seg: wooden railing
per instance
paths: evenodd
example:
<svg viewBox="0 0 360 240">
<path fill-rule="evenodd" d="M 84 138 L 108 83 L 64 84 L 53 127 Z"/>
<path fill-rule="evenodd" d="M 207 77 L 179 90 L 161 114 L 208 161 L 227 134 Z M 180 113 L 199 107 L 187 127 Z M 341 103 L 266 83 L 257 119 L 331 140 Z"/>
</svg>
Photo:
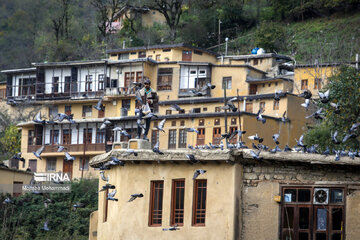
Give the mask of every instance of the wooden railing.
<svg viewBox="0 0 360 240">
<path fill-rule="evenodd" d="M 75 152 L 84 151 L 84 144 L 65 144 L 61 146 L 63 146 L 65 147 L 65 151 L 71 152 Z M 91 144 L 87 143 L 86 146 L 85 151 L 105 151 L 105 144 L 103 143 L 99 143 Z M 44 149 L 43 153 L 56 152 L 57 152 L 57 145 L 45 145 L 45 149 Z M 28 152 L 32 152 L 35 151 L 41 147 L 41 145 L 29 145 L 28 148 Z"/>
</svg>

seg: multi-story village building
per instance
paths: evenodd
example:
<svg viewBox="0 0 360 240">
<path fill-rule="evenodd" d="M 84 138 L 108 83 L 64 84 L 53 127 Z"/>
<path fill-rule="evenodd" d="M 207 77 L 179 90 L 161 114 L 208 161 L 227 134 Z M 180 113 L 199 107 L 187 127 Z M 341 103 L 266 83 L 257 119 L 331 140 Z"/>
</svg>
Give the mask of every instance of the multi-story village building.
<svg viewBox="0 0 360 240">
<path fill-rule="evenodd" d="M 109 59 L 94 61 L 83 61 L 47 63 L 36 63 L 32 68 L 1 71 L 7 75 L 7 102 L 15 108 L 23 103 L 41 106 L 41 115 L 49 121 L 58 113 L 73 114 L 74 124 L 67 121 L 38 124 L 32 121 L 24 122 L 18 125 L 22 130 L 22 144 L 21 150 L 26 161 L 25 168 L 30 168 L 34 171 L 58 171 L 69 172 L 74 178 L 95 176 L 93 172 L 88 166 L 88 162 L 91 157 L 111 150 L 114 143 L 128 140 L 117 132 L 111 130 L 117 125 L 127 130 L 132 137 L 136 136 L 135 91 L 134 82 L 141 82 L 145 76 L 149 78 L 159 97 L 158 119 L 153 119 L 149 136 L 150 140 L 153 145 L 159 140 L 161 149 L 185 148 L 189 145 L 219 144 L 224 133 L 239 129 L 248 131 L 242 140 L 249 143 L 247 136 L 258 134 L 265 139 L 263 143 L 271 147 L 275 145 L 271 136 L 280 131 L 280 146 L 294 145 L 296 140 L 306 129 L 307 119 L 303 118 L 308 114 L 299 106 L 303 101 L 294 90 L 293 69 L 289 63 L 293 60 L 287 56 L 275 54 L 222 56 L 210 51 L 185 44 L 171 44 L 108 50 Z M 224 104 L 224 94 L 228 100 L 237 96 L 239 100 L 233 102 L 239 110 L 235 112 L 225 112 L 221 108 Z M 59 144 L 65 146 L 67 151 L 76 158 L 74 162 L 64 161 L 64 153 L 56 151 Z M 191 92 L 199 89 L 208 83 L 215 85 L 214 89 L 209 89 L 201 96 L 196 96 Z M 265 124 L 256 120 L 256 114 L 260 108 L 264 110 Z M 37 159 L 32 152 L 45 145 L 41 160 Z M 157 131 L 155 127 L 165 117 L 165 133 Z M 99 99 L 103 99 L 104 111 L 99 111 L 94 108 Z M 172 104 L 176 104 L 185 110 L 176 113 L 169 109 Z M 111 120 L 111 125 L 104 129 L 99 129 L 105 119 Z M 199 134 L 186 132 L 189 127 L 198 128 Z M 274 99 L 275 91 L 280 91 L 278 99 Z M 287 120 L 284 124 L 281 120 L 284 113 Z M 231 142 L 237 142 L 235 137 Z"/>
</svg>

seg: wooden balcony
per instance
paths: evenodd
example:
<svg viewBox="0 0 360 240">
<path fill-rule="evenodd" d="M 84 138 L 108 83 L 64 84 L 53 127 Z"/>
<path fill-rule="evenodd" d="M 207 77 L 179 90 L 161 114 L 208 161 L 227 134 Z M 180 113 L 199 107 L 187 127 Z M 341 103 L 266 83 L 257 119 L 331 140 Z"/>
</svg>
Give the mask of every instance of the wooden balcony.
<svg viewBox="0 0 360 240">
<path fill-rule="evenodd" d="M 84 151 L 84 145 L 82 144 L 71 144 L 67 145 L 65 144 L 61 146 L 63 146 L 65 147 L 65 151 L 70 152 L 80 152 Z M 94 144 L 86 144 L 86 148 L 85 151 L 105 151 L 105 144 L 103 143 L 96 143 Z M 43 153 L 56 152 L 57 152 L 57 145 L 45 145 L 45 149 L 44 149 Z M 41 145 L 29 145 L 28 148 L 28 152 L 32 152 L 35 151 L 41 147 Z"/>
</svg>

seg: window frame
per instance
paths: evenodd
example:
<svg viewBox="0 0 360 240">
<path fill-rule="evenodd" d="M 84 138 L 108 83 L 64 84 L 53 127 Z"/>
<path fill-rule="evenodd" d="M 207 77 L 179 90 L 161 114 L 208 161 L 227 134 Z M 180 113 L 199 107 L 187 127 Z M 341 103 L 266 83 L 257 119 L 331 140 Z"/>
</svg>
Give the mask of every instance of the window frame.
<svg viewBox="0 0 360 240">
<path fill-rule="evenodd" d="M 46 171 L 55 172 L 56 170 L 56 165 L 57 159 L 55 158 L 46 158 Z M 48 168 L 52 167 L 51 168 L 51 169 Z M 54 165 L 51 165 L 52 164 Z"/>
<path fill-rule="evenodd" d="M 184 224 L 185 196 L 186 192 L 185 191 L 185 179 L 183 178 L 181 179 L 173 179 L 172 182 L 171 202 L 170 221 L 170 226 L 175 226 L 173 225 L 177 224 L 177 226 L 183 226 Z M 176 189 L 183 189 L 183 191 L 178 198 Z M 183 186 L 179 186 L 175 185 L 178 183 L 183 183 Z M 182 205 L 182 208 L 175 209 L 178 205 Z M 182 222 L 177 222 L 176 223 L 177 219 L 182 219 Z M 180 211 L 180 213 L 176 213 L 176 211 Z M 180 200 L 180 203 L 177 202 L 177 200 Z"/>
<path fill-rule="evenodd" d="M 163 206 L 164 185 L 164 181 L 162 180 L 153 180 L 151 181 L 150 182 L 150 198 L 149 215 L 149 219 L 148 226 L 151 227 L 157 227 L 162 226 Z M 159 203 L 158 207 L 162 208 L 161 209 L 155 211 L 160 211 L 160 219 L 160 223 L 153 223 L 154 221 L 154 214 L 155 208 L 154 210 L 155 198 L 155 194 L 158 194 L 159 199 L 158 199 L 160 203 Z M 159 186 L 158 188 L 159 192 L 161 189 L 162 191 L 158 193 L 156 193 L 156 184 L 162 184 L 162 186 Z"/>
<path fill-rule="evenodd" d="M 186 129 L 179 129 L 179 135 L 178 148 L 186 148 L 187 144 L 187 133 Z"/>
<path fill-rule="evenodd" d="M 308 79 L 302 79 L 301 82 L 301 90 L 305 90 L 308 89 Z"/>
<path fill-rule="evenodd" d="M 279 110 L 279 104 L 280 106 L 279 102 L 281 101 L 277 100 L 274 100 L 273 105 L 273 110 Z"/>
<path fill-rule="evenodd" d="M 193 200 L 192 219 L 192 226 L 197 227 L 201 227 L 205 226 L 206 220 L 206 211 L 207 185 L 207 179 L 195 179 L 194 181 L 194 185 L 193 190 L 194 188 L 193 196 Z M 197 205 L 198 205 L 198 197 L 199 183 L 204 183 L 205 181 L 205 187 L 201 187 L 204 188 L 205 188 L 205 197 L 204 208 L 202 208 L 200 209 L 205 211 L 203 215 L 204 215 L 204 222 L 202 223 L 197 223 L 197 221 L 198 217 L 196 213 L 199 209 Z M 202 206 L 202 203 L 199 205 Z"/>
<path fill-rule="evenodd" d="M 157 81 L 157 90 L 160 91 L 172 90 L 172 86 L 174 70 L 173 68 L 158 68 Z"/>
<path fill-rule="evenodd" d="M 168 149 L 176 149 L 176 142 L 177 130 L 175 129 L 169 129 L 168 145 Z"/>
<path fill-rule="evenodd" d="M 223 90 L 225 85 L 226 87 L 226 89 L 232 89 L 232 76 L 227 76 L 229 77 L 223 77 L 222 80 L 222 88 Z"/>
</svg>

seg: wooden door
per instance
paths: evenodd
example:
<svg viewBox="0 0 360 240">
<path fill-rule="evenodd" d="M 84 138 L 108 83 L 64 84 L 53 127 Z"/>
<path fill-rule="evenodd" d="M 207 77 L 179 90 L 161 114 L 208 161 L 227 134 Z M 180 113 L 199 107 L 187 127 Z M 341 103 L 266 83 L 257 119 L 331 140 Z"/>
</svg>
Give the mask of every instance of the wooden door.
<svg viewBox="0 0 360 240">
<path fill-rule="evenodd" d="M 219 127 L 215 128 L 213 130 L 213 144 L 219 144 L 221 140 L 221 128 Z"/>
<path fill-rule="evenodd" d="M 182 53 L 182 61 L 191 61 L 192 59 L 192 51 L 190 50 L 183 50 Z"/>
<path fill-rule="evenodd" d="M 197 145 L 204 145 L 205 143 L 205 128 L 198 128 L 199 134 L 197 136 Z"/>
<path fill-rule="evenodd" d="M 71 179 L 72 177 L 73 165 L 73 161 L 68 161 L 64 160 L 63 163 L 63 171 L 64 173 L 68 173 L 69 178 Z"/>
<path fill-rule="evenodd" d="M 71 78 L 70 76 L 66 76 L 65 79 L 64 93 L 66 94 L 70 94 L 70 90 Z"/>
<path fill-rule="evenodd" d="M 36 172 L 37 168 L 37 160 L 35 159 L 30 159 L 29 162 L 29 166 L 28 166 L 31 170 L 32 172 Z"/>
<path fill-rule="evenodd" d="M 231 139 L 229 139 L 229 143 L 234 144 L 236 144 L 237 143 L 238 135 L 237 135 Z M 235 131 L 237 131 L 237 127 L 230 127 L 229 131 L 230 133 L 230 134 L 234 132 Z"/>
<path fill-rule="evenodd" d="M 250 84 L 249 94 L 252 95 L 252 94 L 256 94 L 257 90 L 257 85 L 255 84 Z"/>
</svg>

